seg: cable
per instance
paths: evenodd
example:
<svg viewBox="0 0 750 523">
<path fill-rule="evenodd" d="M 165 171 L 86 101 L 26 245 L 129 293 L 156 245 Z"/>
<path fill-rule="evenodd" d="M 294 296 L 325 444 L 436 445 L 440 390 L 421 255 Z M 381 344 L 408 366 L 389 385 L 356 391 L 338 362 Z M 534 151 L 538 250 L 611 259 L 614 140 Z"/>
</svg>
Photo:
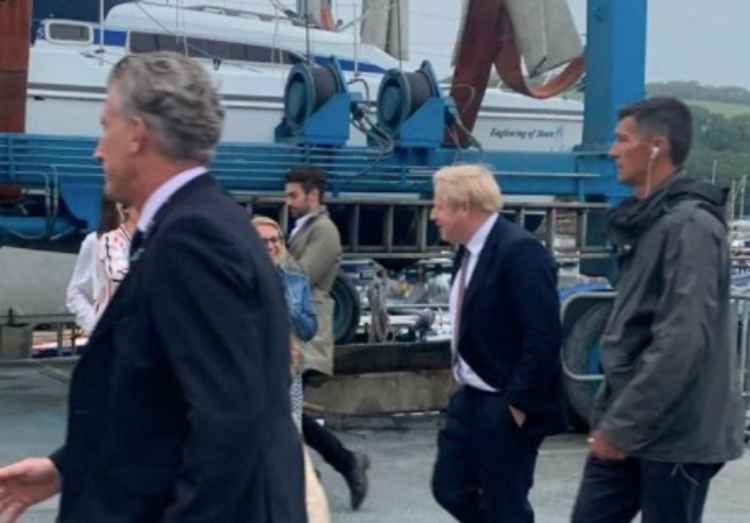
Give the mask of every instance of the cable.
<svg viewBox="0 0 750 523">
<path fill-rule="evenodd" d="M 458 128 L 465 134 L 470 144 L 474 146 L 479 152 L 480 156 L 480 162 L 484 157 L 484 150 L 481 144 L 474 136 L 464 125 L 460 119 L 461 118 L 456 118 L 455 123 Z"/>
<path fill-rule="evenodd" d="M 655 161 L 656 159 L 655 157 L 651 156 L 647 165 L 646 182 L 645 192 L 641 199 L 647 198 L 650 194 Z"/>
<path fill-rule="evenodd" d="M 457 131 L 453 128 L 448 128 L 448 135 L 455 147 L 455 153 L 453 163 L 462 162 L 463 160 L 463 148 L 460 142 Z"/>
<path fill-rule="evenodd" d="M 361 83 L 363 84 L 365 88 L 366 96 L 365 103 L 369 105 L 371 98 L 370 94 L 370 89 L 369 85 L 364 79 L 360 77 L 350 79 L 351 80 L 347 81 L 347 85 L 351 85 L 355 83 Z"/>
<path fill-rule="evenodd" d="M 398 48 L 399 70 L 403 72 L 403 46 L 402 37 L 401 12 L 401 0 L 396 0 L 395 4 L 396 6 L 396 19 L 397 23 L 398 43 Z"/>
<path fill-rule="evenodd" d="M 454 85 L 451 85 L 451 89 L 458 89 L 465 88 L 470 90 L 470 94 L 468 99 L 465 104 L 465 106 L 470 106 L 473 101 L 476 95 L 476 89 L 473 85 L 465 83 L 458 83 Z"/>
<path fill-rule="evenodd" d="M 341 178 L 357 178 L 371 171 L 394 151 L 395 145 L 391 136 L 371 120 L 364 111 L 359 118 L 352 118 L 351 122 L 354 127 L 371 139 L 379 146 L 378 156 L 367 166 L 359 172 L 352 174 L 340 174 L 336 175 Z M 362 120 L 371 126 L 368 130 L 362 123 Z"/>
<path fill-rule="evenodd" d="M 391 0 L 387 5 L 385 5 L 374 7 L 369 7 L 361 16 L 353 18 L 353 19 L 337 28 L 337 32 L 342 32 L 348 29 L 352 26 L 368 18 L 373 10 L 380 10 L 384 8 L 389 11 L 393 9 L 395 4 L 395 0 Z M 349 5 L 356 7 L 358 4 L 353 3 Z"/>
<path fill-rule="evenodd" d="M 311 53 L 310 36 L 309 7 L 308 0 L 304 0 L 304 6 L 305 12 L 304 16 L 305 24 L 305 30 L 306 50 L 307 60 L 308 64 L 311 64 Z"/>
<path fill-rule="evenodd" d="M 146 10 L 141 0 L 136 0 L 134 3 L 147 17 L 169 35 L 175 37 L 176 42 L 179 42 L 179 35 L 167 27 L 162 24 L 159 20 Z M 185 36 L 184 41 L 185 49 L 198 51 L 203 57 L 211 59 L 215 64 L 223 65 L 224 61 L 220 58 L 192 44 L 188 43 L 188 38 Z M 246 70 L 246 66 L 229 62 L 227 65 L 236 67 L 241 70 Z M 249 63 L 248 66 L 252 67 Z"/>
</svg>

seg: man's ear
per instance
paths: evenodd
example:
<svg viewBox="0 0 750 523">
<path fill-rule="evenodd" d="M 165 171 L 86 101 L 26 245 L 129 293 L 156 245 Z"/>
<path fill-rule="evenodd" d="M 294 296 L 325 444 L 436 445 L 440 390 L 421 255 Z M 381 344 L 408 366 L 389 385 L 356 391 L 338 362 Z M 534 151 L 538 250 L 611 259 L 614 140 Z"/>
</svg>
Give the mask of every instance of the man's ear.
<svg viewBox="0 0 750 523">
<path fill-rule="evenodd" d="M 652 160 L 665 155 L 669 156 L 669 141 L 665 137 L 661 136 L 655 136 L 649 141 L 651 142 Z M 653 152 L 656 151 L 656 153 Z"/>
<path fill-rule="evenodd" d="M 146 144 L 149 137 L 148 128 L 145 121 L 140 116 L 133 116 L 130 121 L 130 128 L 131 132 L 129 137 L 128 152 L 131 154 L 136 154 L 144 150 Z"/>
<path fill-rule="evenodd" d="M 321 196 L 320 191 L 318 188 L 314 188 L 309 191 L 308 196 L 311 196 L 315 197 L 318 204 L 321 202 Z"/>
</svg>

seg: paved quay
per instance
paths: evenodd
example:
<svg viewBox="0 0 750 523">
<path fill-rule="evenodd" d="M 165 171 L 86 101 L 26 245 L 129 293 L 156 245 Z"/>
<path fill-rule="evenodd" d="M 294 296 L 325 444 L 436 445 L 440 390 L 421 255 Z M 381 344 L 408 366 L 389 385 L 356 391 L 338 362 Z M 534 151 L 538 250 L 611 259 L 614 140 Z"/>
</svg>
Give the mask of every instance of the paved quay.
<svg viewBox="0 0 750 523">
<path fill-rule="evenodd" d="M 370 494 L 359 512 L 349 511 L 348 491 L 342 479 L 315 456 L 329 499 L 334 523 L 448 523 L 453 520 L 434 503 L 429 491 L 429 480 L 436 450 L 436 430 L 434 422 L 423 421 L 399 425 L 403 430 L 354 430 L 340 433 L 343 439 L 351 448 L 367 451 L 372 459 Z M 65 396 L 67 385 L 54 377 L 54 373 L 41 372 L 35 368 L 11 367 L 0 365 L 0 463 L 5 464 L 29 455 L 47 455 L 62 439 L 65 426 Z M 539 523 L 559 523 L 568 522 L 586 451 L 585 438 L 579 435 L 564 435 L 547 440 L 541 452 L 532 499 Z M 729 464 L 713 482 L 704 519 L 704 523 L 747 523 L 750 512 L 750 455 Z M 55 498 L 30 511 L 21 519 L 21 523 L 54 523 L 57 502 Z"/>
</svg>

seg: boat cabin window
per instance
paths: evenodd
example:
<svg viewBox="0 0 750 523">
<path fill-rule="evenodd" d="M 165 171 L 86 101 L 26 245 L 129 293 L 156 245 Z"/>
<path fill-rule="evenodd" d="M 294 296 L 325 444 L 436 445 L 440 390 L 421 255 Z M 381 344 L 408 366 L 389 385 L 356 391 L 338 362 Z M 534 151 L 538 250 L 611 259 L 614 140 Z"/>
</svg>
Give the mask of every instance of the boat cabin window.
<svg viewBox="0 0 750 523">
<path fill-rule="evenodd" d="M 191 57 L 208 59 L 263 63 L 296 64 L 302 59 L 287 51 L 261 46 L 201 38 L 187 37 L 187 43 L 188 53 Z M 183 52 L 182 39 L 172 35 L 136 32 L 130 32 L 130 51 L 134 53 L 169 50 Z"/>
<path fill-rule="evenodd" d="M 213 58 L 223 60 L 241 61 L 261 63 L 270 63 L 293 64 L 301 61 L 296 56 L 286 51 L 268 47 L 231 42 L 220 41 L 200 38 L 188 38 L 188 51 L 190 56 L 198 58 Z"/>
<path fill-rule="evenodd" d="M 138 32 L 130 32 L 130 51 L 133 53 L 140 53 L 156 51 L 167 51 L 180 52 L 183 50 L 182 39 L 174 35 L 170 35 Z"/>
<path fill-rule="evenodd" d="M 77 43 L 90 43 L 92 39 L 92 35 L 91 28 L 87 25 L 65 22 L 53 22 L 47 24 L 47 37 L 49 41 L 68 43 L 72 42 Z"/>
</svg>

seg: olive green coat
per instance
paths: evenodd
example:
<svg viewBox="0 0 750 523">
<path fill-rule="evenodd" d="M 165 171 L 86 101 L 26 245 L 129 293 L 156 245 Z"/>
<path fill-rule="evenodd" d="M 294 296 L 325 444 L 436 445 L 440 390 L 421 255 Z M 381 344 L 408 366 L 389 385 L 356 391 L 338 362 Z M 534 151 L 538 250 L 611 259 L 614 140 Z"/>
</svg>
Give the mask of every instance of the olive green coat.
<svg viewBox="0 0 750 523">
<path fill-rule="evenodd" d="M 333 316 L 334 302 L 329 295 L 339 268 L 342 251 L 339 231 L 329 217 L 325 205 L 312 212 L 311 217 L 295 235 L 289 239 L 288 250 L 300 269 L 308 278 L 313 291 L 313 300 L 318 322 L 318 330 L 314 338 L 303 346 L 303 370 L 315 370 L 329 375 L 333 375 Z"/>
</svg>

